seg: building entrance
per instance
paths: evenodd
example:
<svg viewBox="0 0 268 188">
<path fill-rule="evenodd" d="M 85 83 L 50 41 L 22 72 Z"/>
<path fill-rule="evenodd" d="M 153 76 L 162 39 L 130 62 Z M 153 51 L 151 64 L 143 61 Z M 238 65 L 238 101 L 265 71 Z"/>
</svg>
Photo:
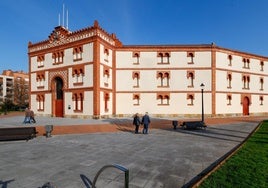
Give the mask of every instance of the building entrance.
<svg viewBox="0 0 268 188">
<path fill-rule="evenodd" d="M 61 78 L 60 77 L 56 77 L 54 81 L 54 86 L 55 88 L 53 104 L 54 108 L 55 116 L 58 117 L 63 117 L 64 115 L 63 111 L 64 107 L 63 102 L 63 82 Z"/>
<path fill-rule="evenodd" d="M 248 97 L 244 97 L 243 102 L 243 115 L 249 115 L 249 98 Z"/>
</svg>

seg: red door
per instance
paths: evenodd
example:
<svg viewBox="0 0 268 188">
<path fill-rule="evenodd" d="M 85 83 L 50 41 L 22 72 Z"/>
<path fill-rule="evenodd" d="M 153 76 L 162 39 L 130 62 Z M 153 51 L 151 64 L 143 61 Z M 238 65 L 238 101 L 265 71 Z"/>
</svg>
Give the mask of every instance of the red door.
<svg viewBox="0 0 268 188">
<path fill-rule="evenodd" d="M 58 99 L 56 100 L 55 101 L 55 116 L 58 117 L 63 117 L 63 100 L 62 99 Z"/>
<path fill-rule="evenodd" d="M 243 102 L 243 115 L 249 115 L 249 98 L 248 97 L 244 97 Z"/>
<path fill-rule="evenodd" d="M 63 81 L 60 77 L 56 77 L 54 82 L 55 83 L 54 86 L 54 95 L 53 99 L 54 103 L 54 112 L 56 117 L 64 117 L 64 110 L 63 95 L 64 97 L 63 90 Z"/>
</svg>

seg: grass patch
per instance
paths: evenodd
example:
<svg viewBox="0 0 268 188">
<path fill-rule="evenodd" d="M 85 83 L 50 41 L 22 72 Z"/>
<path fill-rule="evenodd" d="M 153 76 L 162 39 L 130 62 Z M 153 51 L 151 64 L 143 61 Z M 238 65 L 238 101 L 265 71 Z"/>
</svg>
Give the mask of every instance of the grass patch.
<svg viewBox="0 0 268 188">
<path fill-rule="evenodd" d="M 226 163 L 216 171 L 209 176 L 198 188 L 231 188 L 235 187 L 248 188 L 246 187 L 255 188 L 268 188 L 268 121 L 266 120 L 261 124 L 259 128 L 246 142 L 239 150 L 239 151 L 226 161 Z"/>
</svg>

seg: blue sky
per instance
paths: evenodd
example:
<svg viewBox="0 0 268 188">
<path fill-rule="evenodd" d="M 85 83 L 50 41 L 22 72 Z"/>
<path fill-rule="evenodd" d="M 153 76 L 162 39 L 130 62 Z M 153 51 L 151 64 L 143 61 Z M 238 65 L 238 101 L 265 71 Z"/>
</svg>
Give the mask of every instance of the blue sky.
<svg viewBox="0 0 268 188">
<path fill-rule="evenodd" d="M 62 25 L 63 3 L 66 11 L 68 8 L 68 27 L 70 31 L 74 31 L 94 25 L 93 24 L 94 20 L 98 20 L 101 27 L 110 33 L 115 33 L 124 45 L 155 44 L 209 44 L 213 42 L 222 47 L 260 55 L 268 57 L 268 0 L 155 0 L 0 0 L 0 66 L 0 73 L 6 69 L 19 70 L 28 71 L 28 58 L 27 51 L 29 40 L 33 43 L 46 40 L 55 27 L 58 26 L 60 13 Z"/>
</svg>

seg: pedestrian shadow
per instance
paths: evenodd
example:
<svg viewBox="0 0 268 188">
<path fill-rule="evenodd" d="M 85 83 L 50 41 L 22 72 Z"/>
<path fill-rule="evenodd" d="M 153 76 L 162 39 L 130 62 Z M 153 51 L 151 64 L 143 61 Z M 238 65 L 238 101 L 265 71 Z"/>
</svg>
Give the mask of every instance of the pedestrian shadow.
<svg viewBox="0 0 268 188">
<path fill-rule="evenodd" d="M 0 180 L 0 182 L 1 188 L 8 188 L 8 184 L 16 180 L 12 179 L 10 180 L 4 181 Z"/>
</svg>

